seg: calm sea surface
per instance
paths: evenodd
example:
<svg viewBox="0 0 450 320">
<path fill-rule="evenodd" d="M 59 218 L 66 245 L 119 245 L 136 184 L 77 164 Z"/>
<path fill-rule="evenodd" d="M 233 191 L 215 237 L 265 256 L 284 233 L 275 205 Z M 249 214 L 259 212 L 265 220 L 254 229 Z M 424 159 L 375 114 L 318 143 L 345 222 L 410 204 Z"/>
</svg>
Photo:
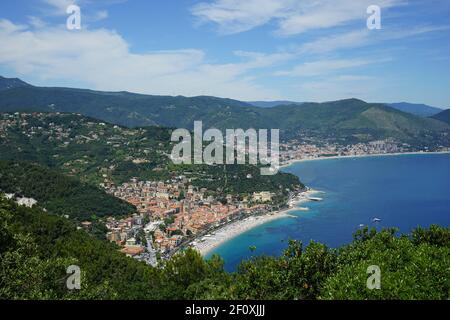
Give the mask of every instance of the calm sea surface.
<svg viewBox="0 0 450 320">
<path fill-rule="evenodd" d="M 398 227 L 401 232 L 409 232 L 412 228 L 434 224 L 450 226 L 450 154 L 429 154 L 427 155 L 410 155 L 375 157 L 332 159 L 296 163 L 283 170 L 298 175 L 307 186 L 325 192 L 317 196 L 324 199 L 320 202 L 310 202 L 300 205 L 309 207 L 311 211 L 294 211 L 295 218 L 284 218 L 267 223 L 238 236 L 223 244 L 211 253 L 219 254 L 225 259 L 227 271 L 233 271 L 242 259 L 258 254 L 279 255 L 286 248 L 288 239 L 297 239 L 309 244 L 310 239 L 334 247 L 351 242 L 353 232 L 362 224 L 372 226 L 378 229 L 385 227 Z M 249 246 L 256 246 L 256 252 L 250 253 Z M 375 223 L 371 221 L 375 217 L 380 218 L 381 222 Z"/>
</svg>

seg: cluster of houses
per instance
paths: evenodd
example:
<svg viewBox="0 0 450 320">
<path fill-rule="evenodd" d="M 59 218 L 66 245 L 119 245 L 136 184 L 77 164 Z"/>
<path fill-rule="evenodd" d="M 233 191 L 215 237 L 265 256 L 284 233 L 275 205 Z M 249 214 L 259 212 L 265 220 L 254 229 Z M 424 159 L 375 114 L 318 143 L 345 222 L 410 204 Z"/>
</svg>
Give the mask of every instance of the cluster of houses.
<svg viewBox="0 0 450 320">
<path fill-rule="evenodd" d="M 33 199 L 34 198 L 20 197 L 16 197 L 15 194 L 11 194 L 7 193 L 9 194 L 5 194 L 5 198 L 9 200 L 11 200 L 14 198 L 15 198 L 15 202 L 20 206 L 24 206 L 30 208 L 31 208 L 38 203 L 37 200 Z"/>
<path fill-rule="evenodd" d="M 108 230 L 106 237 L 108 241 L 114 242 L 122 247 L 122 252 L 128 255 L 132 256 L 136 256 L 144 253 L 145 249 L 144 243 L 142 239 L 137 240 L 137 236 L 144 226 L 144 217 L 138 214 L 134 214 L 133 216 L 123 219 L 119 220 L 113 217 L 108 217 L 105 224 Z"/>
<path fill-rule="evenodd" d="M 265 209 L 272 199 L 273 194 L 269 192 L 259 192 L 239 200 L 231 195 L 226 195 L 226 203 L 217 200 L 209 193 L 207 189 L 194 187 L 185 176 L 179 176 L 166 181 L 141 181 L 134 179 L 119 186 L 110 183 L 105 185 L 107 192 L 136 206 L 137 214 L 121 220 L 109 218 L 106 224 L 109 231 L 107 235 L 108 240 L 115 242 L 123 247 L 126 254 L 137 255 L 141 253 L 138 248 L 144 249 L 143 245 L 136 240 L 136 234 L 142 229 L 152 247 L 162 253 L 170 252 L 179 246 L 187 236 L 193 236 L 211 228 L 217 227 L 242 216 L 251 214 Z"/>
<path fill-rule="evenodd" d="M 319 144 L 313 143 L 309 143 L 305 137 L 305 141 L 294 140 L 280 145 L 282 150 L 280 163 L 286 163 L 291 160 L 314 159 L 319 157 L 334 156 L 354 156 L 374 154 L 382 154 L 406 152 L 410 150 L 410 145 L 404 143 L 400 144 L 391 139 L 373 141 L 366 143 L 359 143 L 345 146 L 334 143 L 323 142 Z"/>
</svg>

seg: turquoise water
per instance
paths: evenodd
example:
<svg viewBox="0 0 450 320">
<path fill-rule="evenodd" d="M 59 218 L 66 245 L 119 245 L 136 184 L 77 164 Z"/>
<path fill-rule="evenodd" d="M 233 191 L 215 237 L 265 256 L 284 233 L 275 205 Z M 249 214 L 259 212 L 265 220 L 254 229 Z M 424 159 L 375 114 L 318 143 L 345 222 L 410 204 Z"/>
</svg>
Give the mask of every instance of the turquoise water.
<svg viewBox="0 0 450 320">
<path fill-rule="evenodd" d="M 428 154 L 426 155 L 410 155 L 375 157 L 332 159 L 296 163 L 283 170 L 297 175 L 309 187 L 326 192 L 318 196 L 323 198 L 323 202 L 309 202 L 301 205 L 309 207 L 310 211 L 294 211 L 295 218 L 284 218 L 267 223 L 238 236 L 223 244 L 210 254 L 217 253 L 225 259 L 225 266 L 228 271 L 234 270 L 241 260 L 259 254 L 278 255 L 286 248 L 288 239 L 298 239 L 308 244 L 311 239 L 334 247 L 351 242 L 353 232 L 362 224 L 378 228 L 387 227 L 398 227 L 401 232 L 409 232 L 413 227 L 435 224 L 450 226 L 450 154 Z M 375 223 L 371 221 L 375 217 L 382 218 L 381 222 Z M 249 246 L 256 246 L 256 252 L 250 253 Z"/>
</svg>

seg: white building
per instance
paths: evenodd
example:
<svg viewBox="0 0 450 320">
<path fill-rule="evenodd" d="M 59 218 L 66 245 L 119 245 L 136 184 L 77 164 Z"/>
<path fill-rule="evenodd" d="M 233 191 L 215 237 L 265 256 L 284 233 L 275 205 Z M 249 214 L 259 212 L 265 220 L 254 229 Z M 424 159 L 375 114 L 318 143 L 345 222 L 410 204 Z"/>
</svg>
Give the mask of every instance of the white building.
<svg viewBox="0 0 450 320">
<path fill-rule="evenodd" d="M 17 204 L 21 206 L 25 206 L 29 208 L 33 207 L 38 202 L 34 199 L 32 198 L 28 198 L 25 197 L 21 198 L 17 198 L 16 200 Z"/>
<path fill-rule="evenodd" d="M 253 197 L 254 201 L 268 202 L 272 200 L 272 193 L 271 193 L 267 191 L 263 191 L 263 192 L 256 193 L 256 192 L 253 193 Z"/>
</svg>

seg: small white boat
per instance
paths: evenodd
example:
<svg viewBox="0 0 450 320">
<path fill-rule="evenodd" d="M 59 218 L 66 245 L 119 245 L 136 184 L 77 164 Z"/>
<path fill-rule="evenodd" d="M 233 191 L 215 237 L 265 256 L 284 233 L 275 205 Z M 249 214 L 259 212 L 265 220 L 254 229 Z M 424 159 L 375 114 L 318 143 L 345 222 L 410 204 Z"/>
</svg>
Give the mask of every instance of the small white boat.
<svg viewBox="0 0 450 320">
<path fill-rule="evenodd" d="M 308 197 L 309 200 L 314 201 L 321 201 L 324 199 L 317 197 Z"/>
<path fill-rule="evenodd" d="M 381 219 L 379 218 L 374 218 L 373 217 L 372 222 L 381 222 Z"/>
</svg>

